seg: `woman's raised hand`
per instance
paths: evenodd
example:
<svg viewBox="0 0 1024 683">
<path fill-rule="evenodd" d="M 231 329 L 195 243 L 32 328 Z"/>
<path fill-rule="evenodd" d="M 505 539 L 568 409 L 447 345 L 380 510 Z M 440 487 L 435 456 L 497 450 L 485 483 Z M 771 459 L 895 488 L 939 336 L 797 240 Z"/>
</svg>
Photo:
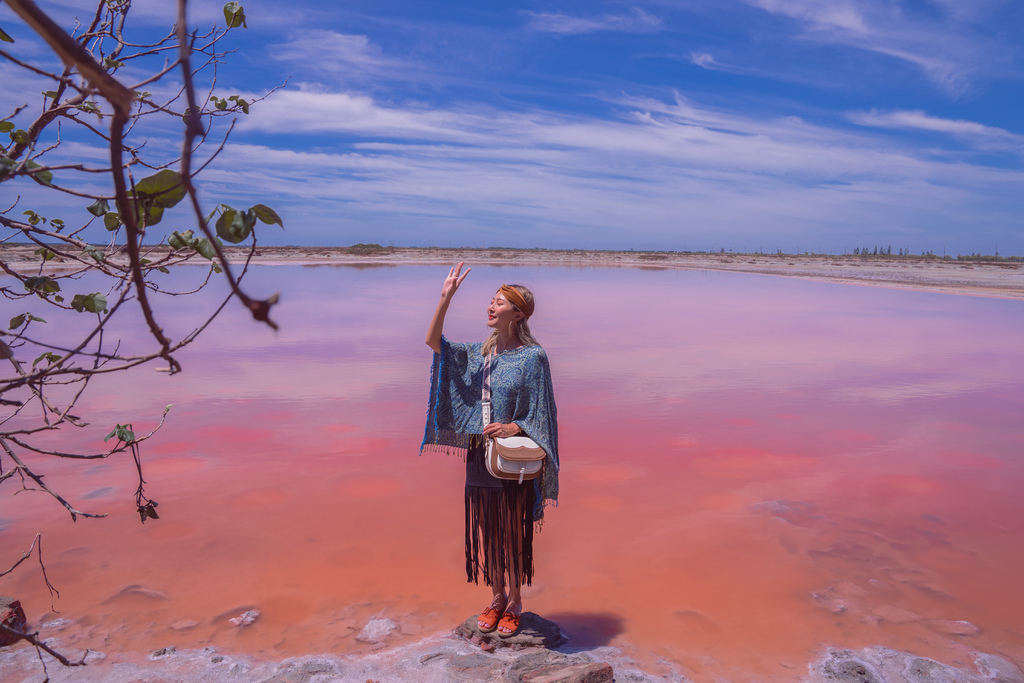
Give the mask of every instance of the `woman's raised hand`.
<svg viewBox="0 0 1024 683">
<path fill-rule="evenodd" d="M 441 295 L 443 299 L 450 300 L 471 270 L 471 268 L 467 268 L 465 273 L 461 273 L 464 262 L 459 262 L 456 266 L 450 269 L 449 273 L 444 282 Z"/>
</svg>

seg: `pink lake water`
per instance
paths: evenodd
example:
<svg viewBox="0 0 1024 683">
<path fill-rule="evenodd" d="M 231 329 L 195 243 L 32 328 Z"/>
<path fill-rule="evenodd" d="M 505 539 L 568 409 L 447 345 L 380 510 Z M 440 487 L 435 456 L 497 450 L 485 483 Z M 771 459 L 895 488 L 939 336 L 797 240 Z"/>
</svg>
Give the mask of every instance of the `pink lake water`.
<svg viewBox="0 0 1024 683">
<path fill-rule="evenodd" d="M 653 673 L 679 672 L 697 681 L 794 680 L 827 645 L 856 648 L 879 644 L 969 668 L 971 651 L 991 652 L 1024 663 L 1024 547 L 1023 366 L 1020 349 L 1024 320 L 1021 302 L 712 272 L 667 270 L 474 267 L 450 312 L 445 333 L 453 340 L 483 339 L 485 306 L 501 282 L 528 283 L 539 297 L 532 328 L 550 356 L 559 411 L 562 494 L 536 539 L 537 580 L 526 592 L 526 608 L 561 624 L 576 648 L 616 645 Z M 41 530 L 49 578 L 61 592 L 55 616 L 37 567 L 24 563 L 0 590 L 20 597 L 35 624 L 58 616 L 78 622 L 75 647 L 140 652 L 171 644 L 248 652 L 267 658 L 364 649 L 353 635 L 371 618 L 385 615 L 403 626 L 388 642 L 391 648 L 452 627 L 487 604 L 488 589 L 466 584 L 462 558 L 463 463 L 440 455 L 419 456 L 431 355 L 422 341 L 446 267 L 365 267 L 257 267 L 249 282 L 259 295 L 281 290 L 278 334 L 254 324 L 234 305 L 181 357 L 185 372 L 172 377 L 147 369 L 97 382 L 82 410 L 95 426 L 62 437 L 93 451 L 113 425 L 131 420 L 139 432 L 154 427 L 165 404 L 174 404 L 165 427 L 142 448 L 149 497 L 158 500 L 161 519 L 141 525 L 135 510 L 132 460 L 52 466 L 47 481 L 84 509 L 111 516 L 74 523 L 44 494 L 0 491 L 0 565 L 8 566 Z M 191 329 L 187 311 L 175 300 L 161 307 L 168 329 Z M 254 607 L 263 614 L 253 627 L 238 629 L 226 620 Z"/>
</svg>

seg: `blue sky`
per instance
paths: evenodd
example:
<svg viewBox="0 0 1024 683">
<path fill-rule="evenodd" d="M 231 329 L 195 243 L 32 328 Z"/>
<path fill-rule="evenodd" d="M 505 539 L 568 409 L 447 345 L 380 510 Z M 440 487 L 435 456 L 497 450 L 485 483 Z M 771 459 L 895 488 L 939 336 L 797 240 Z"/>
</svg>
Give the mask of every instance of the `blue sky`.
<svg viewBox="0 0 1024 683">
<path fill-rule="evenodd" d="M 267 243 L 332 245 L 371 242 L 401 246 L 513 246 L 517 247 L 833 251 L 878 245 L 942 252 L 1024 254 L 1024 4 L 1017 0 L 751 0 L 620 2 L 326 2 L 249 0 L 244 4 L 250 26 L 227 37 L 236 52 L 218 75 L 217 93 L 254 96 L 288 82 L 239 120 L 230 147 L 203 178 L 204 200 L 242 206 L 259 201 L 277 208 L 287 227 L 262 230 Z M 150 0 L 132 8 L 139 34 L 167 29 L 171 2 Z M 3 6 L 0 25 L 17 39 L 10 52 L 45 61 L 47 52 Z M 4 64 L 0 69 L 9 96 L 37 107 L 39 86 Z M 38 2 L 69 28 L 89 4 L 78 0 Z M 220 2 L 195 2 L 192 20 L 199 26 L 222 20 Z M 178 146 L 171 129 L 148 131 L 155 152 Z M 186 228 L 183 209 L 157 227 Z M 83 142 L 72 152 L 103 155 Z"/>
</svg>

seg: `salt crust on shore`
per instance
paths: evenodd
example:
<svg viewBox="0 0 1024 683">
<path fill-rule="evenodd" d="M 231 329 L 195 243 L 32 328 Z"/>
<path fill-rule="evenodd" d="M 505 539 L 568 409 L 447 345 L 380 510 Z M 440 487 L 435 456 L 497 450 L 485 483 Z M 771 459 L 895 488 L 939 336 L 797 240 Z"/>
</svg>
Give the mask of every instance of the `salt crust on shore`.
<svg viewBox="0 0 1024 683">
<path fill-rule="evenodd" d="M 714 270 L 821 280 L 833 282 L 1003 298 L 1024 299 L 1024 264 L 1016 262 L 974 262 L 915 257 L 895 257 L 705 253 L 517 249 L 427 248 L 391 248 L 353 253 L 343 247 L 260 247 L 252 262 L 261 265 L 380 267 L 404 265 L 451 265 L 462 260 L 472 266 L 537 266 L 587 268 L 623 267 L 628 268 Z M 0 244 L 0 260 L 19 272 L 38 272 L 40 261 L 34 246 Z M 250 250 L 237 247 L 226 247 L 226 255 L 233 264 L 244 261 Z M 42 266 L 46 272 L 54 272 L 71 267 L 70 263 L 51 261 Z M 145 255 L 154 261 L 167 252 L 166 246 Z M 196 257 L 191 263 L 204 266 L 208 261 Z M 110 260 L 118 263 L 117 255 Z"/>
<path fill-rule="evenodd" d="M 319 655 L 295 657 L 279 661 L 261 661 L 249 655 L 220 654 L 215 648 L 177 651 L 172 645 L 149 655 L 89 653 L 86 667 L 66 668 L 48 658 L 49 680 L 55 683 L 134 683 L 140 681 L 159 681 L 163 683 L 234 683 L 241 680 L 256 683 L 373 683 L 404 681 L 420 683 L 446 683 L 453 680 L 495 681 L 508 679 L 502 677 L 516 660 L 529 655 L 529 651 L 482 653 L 478 647 L 447 634 L 437 634 L 407 645 L 345 656 Z M 802 672 L 794 667 L 792 680 L 804 683 L 1024 683 L 1024 674 L 1015 664 L 997 655 L 972 652 L 970 670 L 878 646 L 855 651 L 829 647 Z M 556 649 L 576 661 L 609 663 L 614 669 L 616 682 L 647 683 L 656 681 L 687 682 L 691 680 L 677 671 L 657 676 L 640 671 L 621 649 L 607 646 L 584 650 L 565 647 Z M 32 647 L 22 646 L 0 650 L 0 672 L 5 683 L 37 683 L 43 678 L 39 661 Z M 48 644 L 60 648 L 60 638 L 50 638 Z M 71 651 L 65 653 L 80 658 L 82 651 Z"/>
</svg>

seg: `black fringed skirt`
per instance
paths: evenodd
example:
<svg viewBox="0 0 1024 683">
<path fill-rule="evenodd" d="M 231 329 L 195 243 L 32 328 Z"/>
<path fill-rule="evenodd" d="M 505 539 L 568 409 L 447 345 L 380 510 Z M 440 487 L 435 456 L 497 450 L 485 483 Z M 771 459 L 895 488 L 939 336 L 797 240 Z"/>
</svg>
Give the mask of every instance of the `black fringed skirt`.
<svg viewBox="0 0 1024 683">
<path fill-rule="evenodd" d="M 486 585 L 531 585 L 534 571 L 533 560 L 534 506 L 535 498 L 533 481 L 498 480 L 486 470 L 484 445 L 474 442 L 468 450 L 466 462 L 465 511 L 465 545 L 467 580 L 478 584 L 481 572 Z"/>
</svg>

